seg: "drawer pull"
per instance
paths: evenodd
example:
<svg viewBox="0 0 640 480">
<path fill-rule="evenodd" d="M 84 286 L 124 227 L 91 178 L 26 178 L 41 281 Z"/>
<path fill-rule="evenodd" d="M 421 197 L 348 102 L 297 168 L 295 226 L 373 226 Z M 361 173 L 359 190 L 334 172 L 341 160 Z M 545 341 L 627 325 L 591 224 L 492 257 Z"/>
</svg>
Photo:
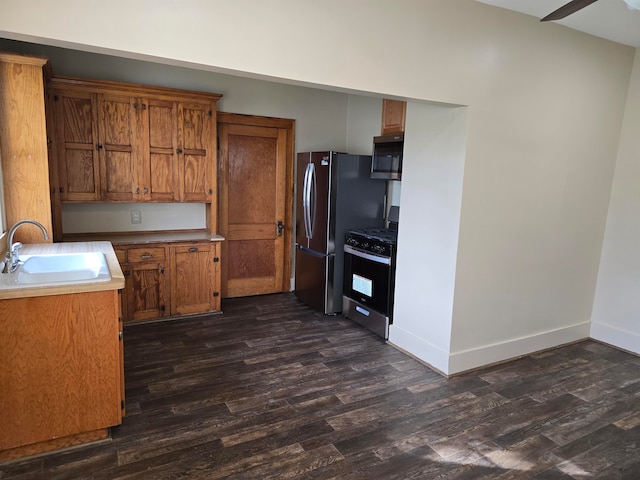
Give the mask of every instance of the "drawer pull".
<svg viewBox="0 0 640 480">
<path fill-rule="evenodd" d="M 194 252 L 198 251 L 198 248 L 196 247 L 190 247 L 189 250 L 189 252 Z"/>
<path fill-rule="evenodd" d="M 140 256 L 140 258 L 145 259 L 153 258 L 155 256 L 152 254 L 144 254 Z"/>
</svg>

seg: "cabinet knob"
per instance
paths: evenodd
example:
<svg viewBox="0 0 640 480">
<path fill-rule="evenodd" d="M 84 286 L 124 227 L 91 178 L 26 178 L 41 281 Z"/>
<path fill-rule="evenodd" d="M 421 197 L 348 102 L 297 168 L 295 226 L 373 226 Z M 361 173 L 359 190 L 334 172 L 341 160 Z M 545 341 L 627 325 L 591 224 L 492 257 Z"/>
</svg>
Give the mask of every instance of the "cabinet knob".
<svg viewBox="0 0 640 480">
<path fill-rule="evenodd" d="M 210 188 L 208 191 L 209 194 L 212 194 L 213 192 L 212 188 L 211 190 Z"/>
<path fill-rule="evenodd" d="M 180 154 L 184 151 L 180 148 L 177 148 L 176 151 L 176 153 Z"/>
<path fill-rule="evenodd" d="M 143 193 L 146 194 L 148 193 L 148 189 L 146 186 L 143 190 Z"/>
<path fill-rule="evenodd" d="M 96 150 L 101 151 L 103 149 L 103 145 L 101 144 L 97 144 L 96 146 Z"/>
<path fill-rule="evenodd" d="M 138 187 L 135 192 L 136 194 L 140 194 L 140 188 Z"/>
</svg>

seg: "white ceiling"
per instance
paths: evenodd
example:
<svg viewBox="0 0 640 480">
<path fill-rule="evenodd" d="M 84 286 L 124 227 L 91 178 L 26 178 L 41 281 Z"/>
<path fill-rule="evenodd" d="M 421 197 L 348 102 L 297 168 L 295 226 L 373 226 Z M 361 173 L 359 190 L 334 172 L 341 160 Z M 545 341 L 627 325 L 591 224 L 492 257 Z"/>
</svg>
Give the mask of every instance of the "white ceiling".
<svg viewBox="0 0 640 480">
<path fill-rule="evenodd" d="M 640 48 L 640 11 L 629 9 L 623 0 L 599 0 L 587 7 L 563 19 L 553 22 L 584 32 L 638 48 Z M 542 18 L 570 1 L 568 0 L 476 0 L 484 3 Z"/>
</svg>

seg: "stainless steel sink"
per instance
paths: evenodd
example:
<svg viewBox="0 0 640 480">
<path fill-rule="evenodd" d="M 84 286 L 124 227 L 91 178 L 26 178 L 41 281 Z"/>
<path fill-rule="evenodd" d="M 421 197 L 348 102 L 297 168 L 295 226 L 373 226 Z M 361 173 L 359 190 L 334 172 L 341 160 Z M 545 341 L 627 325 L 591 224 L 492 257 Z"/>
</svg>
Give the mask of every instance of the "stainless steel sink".
<svg viewBox="0 0 640 480">
<path fill-rule="evenodd" d="M 17 284 L 40 284 L 44 285 L 54 283 L 71 283 L 89 281 L 107 281 L 111 279 L 104 252 L 85 252 L 83 253 L 48 254 L 24 257 L 24 262 L 17 271 Z"/>
</svg>

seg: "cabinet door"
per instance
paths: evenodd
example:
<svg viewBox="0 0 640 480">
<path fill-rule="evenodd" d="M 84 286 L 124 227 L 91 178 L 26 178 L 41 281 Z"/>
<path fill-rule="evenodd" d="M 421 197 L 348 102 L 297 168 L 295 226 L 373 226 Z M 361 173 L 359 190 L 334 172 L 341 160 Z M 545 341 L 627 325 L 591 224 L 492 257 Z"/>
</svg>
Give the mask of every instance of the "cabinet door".
<svg viewBox="0 0 640 480">
<path fill-rule="evenodd" d="M 136 129 L 136 117 L 132 99 L 128 96 L 99 95 L 99 140 L 98 149 L 100 160 L 102 199 L 109 201 L 134 201 L 134 176 L 135 172 L 133 140 Z"/>
<path fill-rule="evenodd" d="M 215 156 L 215 143 L 212 130 L 212 106 L 208 103 L 183 103 L 179 105 L 178 128 L 178 140 L 180 188 L 180 201 L 211 202 L 213 192 L 212 181 L 213 168 Z"/>
<path fill-rule="evenodd" d="M 406 102 L 386 99 L 383 99 L 383 104 L 382 123 L 381 134 L 384 135 L 389 134 L 404 133 L 405 129 Z"/>
<path fill-rule="evenodd" d="M 216 244 L 200 244 L 175 246 L 171 248 L 172 272 L 173 272 L 171 297 L 172 301 L 171 315 L 198 313 L 219 309 L 219 292 L 216 280 L 216 271 L 219 265 L 219 258 L 217 254 Z"/>
<path fill-rule="evenodd" d="M 55 125 L 53 129 L 54 135 L 55 153 L 58 169 L 60 188 L 60 197 L 62 201 L 95 201 L 100 199 L 100 177 L 98 159 L 98 142 L 96 96 L 90 93 L 72 92 L 52 90 Z"/>
<path fill-rule="evenodd" d="M 147 128 L 143 140 L 145 152 L 143 166 L 144 171 L 140 180 L 144 186 L 145 200 L 158 201 L 178 201 L 179 195 L 177 139 L 177 106 L 176 102 L 153 99 L 149 99 L 146 103 Z"/>
<path fill-rule="evenodd" d="M 129 321 L 137 321 L 153 319 L 163 317 L 167 314 L 165 293 L 166 291 L 166 272 L 164 263 L 143 263 L 139 264 L 130 264 L 128 268 L 130 280 L 129 286 L 127 289 L 127 317 Z"/>
</svg>

